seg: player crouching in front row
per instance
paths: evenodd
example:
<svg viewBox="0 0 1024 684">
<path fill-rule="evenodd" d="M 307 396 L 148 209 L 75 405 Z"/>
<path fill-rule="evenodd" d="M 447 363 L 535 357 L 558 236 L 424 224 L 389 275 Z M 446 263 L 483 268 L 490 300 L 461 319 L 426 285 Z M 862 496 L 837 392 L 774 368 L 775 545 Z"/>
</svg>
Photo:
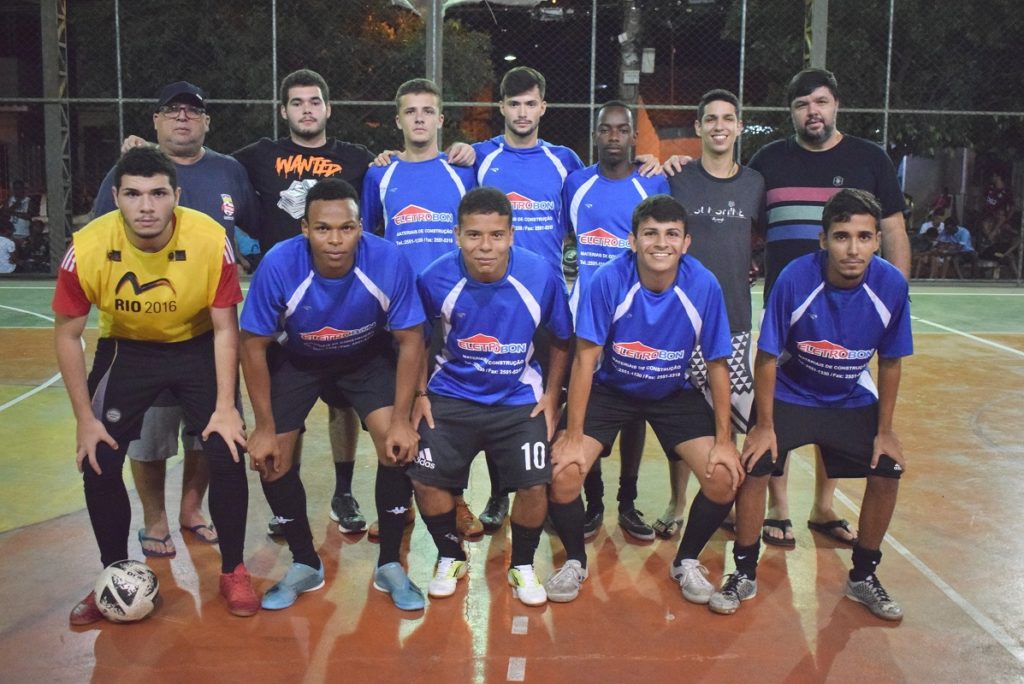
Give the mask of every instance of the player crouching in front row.
<svg viewBox="0 0 1024 684">
<path fill-rule="evenodd" d="M 433 597 L 451 596 L 469 567 L 456 530 L 455 505 L 450 489 L 465 488 L 475 454 L 485 450 L 498 466 L 503 489 L 517 492 L 511 514 L 512 556 L 508 579 L 520 601 L 528 605 L 541 605 L 548 599 L 534 572 L 533 561 L 545 517 L 550 469 L 547 449 L 556 424 L 561 385 L 568 363 L 572 329 L 564 283 L 551 266 L 539 255 L 512 246 L 511 204 L 503 192 L 493 187 L 481 187 L 468 192 L 460 202 L 455 232 L 458 249 L 435 260 L 419 277 L 419 288 L 429 322 L 442 326 L 443 339 L 436 369 L 417 401 L 414 417 L 421 415 L 419 453 L 409 469 L 422 517 L 438 549 L 438 560 L 428 593 Z M 541 325 L 552 334 L 547 382 L 542 389 L 541 367 L 533 357 L 533 337 Z"/>
<path fill-rule="evenodd" d="M 263 609 L 289 608 L 301 594 L 324 586 L 324 568 L 316 552 L 306 512 L 306 498 L 294 454 L 301 427 L 319 397 L 331 406 L 349 405 L 355 408 L 371 435 L 378 455 L 376 497 L 380 527 L 380 551 L 373 586 L 390 594 L 396 606 L 407 611 L 425 608 L 422 593 L 408 578 L 400 562 L 400 548 L 412 486 L 400 466 L 415 454 L 418 437 L 409 420 L 416 386 L 423 360 L 423 310 L 416 294 L 412 269 L 392 243 L 362 232 L 356 192 L 345 180 L 329 179 L 312 186 L 307 196 L 301 235 L 277 244 L 266 254 L 253 279 L 242 315 L 242 367 L 256 419 L 248 444 L 252 468 L 260 473 L 264 493 L 287 539 L 294 561 L 284 578 L 263 596 Z M 398 343 L 397 361 L 393 352 L 392 337 Z"/>
<path fill-rule="evenodd" d="M 748 474 L 737 498 L 737 537 L 734 549 L 736 570 L 710 600 L 710 609 L 728 615 L 757 594 L 756 571 L 768 480 L 779 455 L 806 444 L 819 444 L 829 478 L 867 478 L 846 597 L 864 604 L 878 618 L 900 621 L 903 609 L 890 598 L 874 574 L 881 557 L 880 546 L 894 511 L 900 477 L 906 466 L 901 445 L 893 429 L 893 417 L 901 371 L 901 358 L 912 353 L 908 284 L 897 268 L 873 256 L 880 246 L 881 209 L 875 197 L 861 190 L 846 189 L 835 194 L 823 208 L 821 251 L 798 258 L 782 271 L 766 303 L 755 364 L 755 417 L 741 454 Z M 877 391 L 867 368 L 876 351 L 879 355 Z"/>
<path fill-rule="evenodd" d="M 129 443 L 139 437 L 143 415 L 161 393 L 169 390 L 182 407 L 189 432 L 201 435 L 211 477 L 210 512 L 219 534 L 222 559 L 220 591 L 233 615 L 252 616 L 260 606 L 242 559 L 249 490 L 238 450 L 246 443 L 241 416 L 235 406 L 238 332 L 235 307 L 242 298 L 232 248 L 221 227 L 206 215 L 177 205 L 180 194 L 174 164 L 157 149 L 139 148 L 127 152 L 115 165 L 113 190 L 118 210 L 99 217 L 73 236 L 73 242 L 61 264 L 53 301 L 57 358 L 77 423 L 77 464 L 83 475 L 86 503 L 104 567 L 127 558 L 131 508 L 121 472 Z M 91 306 L 98 307 L 100 334 L 92 369 L 87 377 L 82 336 Z M 71 610 L 71 625 L 86 625 L 103 618 L 92 592 Z"/>
<path fill-rule="evenodd" d="M 583 530 L 584 512 L 580 492 L 587 473 L 623 426 L 638 419 L 650 422 L 665 452 L 685 461 L 699 477 L 701 489 L 691 506 L 689 519 L 670 573 L 687 601 L 706 604 L 715 590 L 697 557 L 730 510 L 737 488 L 743 479 L 738 452 L 732 440 L 730 422 L 730 384 L 726 361 L 732 353 L 729 326 L 721 288 L 711 273 L 694 258 L 684 258 L 690 243 L 685 208 L 669 195 L 654 195 L 640 202 L 634 210 L 629 240 L 632 250 L 601 266 L 581 294 L 577 315 L 577 347 L 571 375 L 565 428 L 553 446 L 549 513 L 566 550 L 567 562 L 544 583 L 550 601 L 567 602 L 575 599 L 588 572 Z M 687 368 L 690 357 L 699 343 L 706 358 L 714 408 L 713 414 L 700 391 L 692 386 Z"/>
</svg>

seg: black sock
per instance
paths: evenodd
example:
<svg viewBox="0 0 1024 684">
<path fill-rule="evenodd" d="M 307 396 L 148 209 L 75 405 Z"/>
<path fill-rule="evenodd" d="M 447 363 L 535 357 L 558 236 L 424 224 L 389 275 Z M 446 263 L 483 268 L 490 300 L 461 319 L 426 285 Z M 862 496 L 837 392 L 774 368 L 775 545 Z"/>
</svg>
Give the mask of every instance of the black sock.
<svg viewBox="0 0 1024 684">
<path fill-rule="evenodd" d="M 104 567 L 128 557 L 128 540 L 131 521 L 131 506 L 122 473 L 128 441 L 121 438 L 121 450 L 115 451 L 102 441 L 96 445 L 96 457 L 103 474 L 97 474 L 87 462 L 83 462 L 83 483 L 86 502 L 91 524 L 100 550 L 101 561 Z"/>
<path fill-rule="evenodd" d="M 300 478 L 293 468 L 278 480 L 268 482 L 261 479 L 261 484 L 266 498 L 277 520 L 280 524 L 292 554 L 294 562 L 300 563 L 319 569 L 319 559 L 314 546 L 306 509 L 306 494 Z"/>
<path fill-rule="evenodd" d="M 335 463 L 335 488 L 333 496 L 337 497 L 343 494 L 351 494 L 351 490 L 354 468 L 354 460 L 349 462 Z"/>
<path fill-rule="evenodd" d="M 216 528 L 219 539 L 219 546 L 222 558 L 222 572 L 232 572 L 243 560 L 243 555 L 249 492 L 244 460 L 236 463 L 225 446 L 220 451 L 209 447 L 209 442 L 221 438 L 214 432 L 204 446 L 204 452 L 207 458 L 210 476 L 208 503 L 212 522 Z M 303 520 L 306 516 L 304 504 L 302 510 Z M 298 477 L 298 469 L 295 467 L 295 476 Z"/>
<path fill-rule="evenodd" d="M 619 513 L 635 509 L 635 501 L 637 497 L 637 486 L 638 478 L 635 476 L 628 476 L 624 475 L 619 477 L 619 488 L 617 496 L 618 506 Z"/>
<path fill-rule="evenodd" d="M 604 494 L 604 485 L 601 470 L 601 461 L 599 458 L 592 467 L 584 481 L 584 492 L 587 504 L 586 508 L 588 512 L 593 513 L 604 510 L 603 498 Z"/>
<path fill-rule="evenodd" d="M 490 497 L 497 498 L 504 494 L 500 481 L 500 471 L 495 461 L 490 454 L 485 452 L 485 459 L 489 476 L 491 490 Z"/>
<path fill-rule="evenodd" d="M 465 560 L 466 556 L 460 542 L 456 527 L 456 518 L 454 508 L 449 511 L 435 516 L 422 515 L 423 520 L 435 543 L 440 557 L 454 558 L 458 560 Z"/>
<path fill-rule="evenodd" d="M 379 548 L 378 567 L 388 563 L 400 561 L 401 546 L 408 509 L 412 495 L 412 483 L 403 468 L 378 465 L 375 487 L 375 500 L 377 512 L 379 532 Z"/>
<path fill-rule="evenodd" d="M 675 565 L 684 559 L 696 559 L 731 509 L 733 501 L 723 504 L 713 502 L 700 491 L 694 498 L 690 508 L 685 530 L 679 545 L 675 560 Z"/>
<path fill-rule="evenodd" d="M 530 528 L 511 522 L 512 542 L 511 566 L 524 565 L 532 565 L 543 527 L 541 526 Z"/>
<path fill-rule="evenodd" d="M 734 545 L 733 554 L 737 572 L 744 574 L 752 580 L 756 579 L 756 573 L 761 541 L 757 540 L 754 544 L 747 546 Z"/>
<path fill-rule="evenodd" d="M 549 515 L 558 533 L 566 552 L 567 560 L 578 560 L 585 568 L 587 564 L 583 529 L 585 518 L 582 497 L 578 497 L 568 504 L 560 504 L 549 500 L 548 509 Z"/>
<path fill-rule="evenodd" d="M 863 581 L 873 574 L 881 560 L 882 554 L 881 550 L 870 550 L 863 548 L 858 544 L 853 547 L 852 559 L 853 561 L 853 567 L 848 574 L 851 581 Z"/>
</svg>

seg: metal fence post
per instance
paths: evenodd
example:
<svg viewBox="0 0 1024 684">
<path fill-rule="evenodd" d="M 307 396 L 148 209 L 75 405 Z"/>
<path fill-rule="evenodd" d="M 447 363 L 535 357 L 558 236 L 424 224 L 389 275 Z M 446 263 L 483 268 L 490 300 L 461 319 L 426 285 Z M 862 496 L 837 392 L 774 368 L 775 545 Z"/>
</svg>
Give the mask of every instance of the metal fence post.
<svg viewBox="0 0 1024 684">
<path fill-rule="evenodd" d="M 71 179 L 67 79 L 66 0 L 44 0 L 40 4 L 44 98 L 55 101 L 43 104 L 44 113 L 47 198 L 47 210 L 50 238 L 50 269 L 53 274 L 58 270 L 65 248 L 66 236 L 70 234 L 70 195 Z"/>
</svg>

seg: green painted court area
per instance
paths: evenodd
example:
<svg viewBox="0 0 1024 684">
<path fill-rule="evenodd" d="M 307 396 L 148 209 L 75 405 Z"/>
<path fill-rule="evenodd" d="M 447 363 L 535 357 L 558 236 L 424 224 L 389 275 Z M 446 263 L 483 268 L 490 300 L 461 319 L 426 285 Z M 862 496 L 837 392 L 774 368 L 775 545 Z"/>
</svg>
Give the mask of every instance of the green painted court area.
<svg viewBox="0 0 1024 684">
<path fill-rule="evenodd" d="M 80 477 L 73 465 L 74 421 L 61 381 L 52 349 L 50 300 L 53 292 L 53 282 L 6 280 L 0 282 L 0 347 L 5 351 L 0 358 L 0 442 L 6 447 L 4 459 L 0 463 L 0 533 L 81 509 L 84 505 Z M 961 352 L 976 351 L 980 363 L 1006 368 L 1007 387 L 988 387 L 989 392 L 1021 399 L 1024 393 L 1014 382 L 1015 369 L 1024 369 L 1024 288 L 1009 286 L 986 287 L 967 285 L 957 287 L 915 284 L 911 290 L 917 354 L 934 353 L 948 357 L 951 373 Z M 913 396 L 914 382 L 904 383 L 901 404 L 928 404 L 928 396 Z M 761 284 L 752 289 L 755 322 L 760 318 Z M 95 312 L 91 316 L 90 327 L 95 328 Z M 91 363 L 92 346 L 85 353 Z"/>
</svg>

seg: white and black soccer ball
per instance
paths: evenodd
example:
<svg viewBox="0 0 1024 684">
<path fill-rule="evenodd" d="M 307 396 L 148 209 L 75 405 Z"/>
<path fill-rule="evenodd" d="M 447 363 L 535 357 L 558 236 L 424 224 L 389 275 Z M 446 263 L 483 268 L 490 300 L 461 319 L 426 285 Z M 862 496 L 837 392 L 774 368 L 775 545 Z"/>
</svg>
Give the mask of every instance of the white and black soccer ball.
<svg viewBox="0 0 1024 684">
<path fill-rule="evenodd" d="M 100 573 L 95 585 L 95 600 L 100 611 L 108 620 L 119 623 L 139 621 L 145 618 L 154 610 L 159 591 L 159 584 L 155 573 L 142 562 L 131 560 L 121 560 L 111 564 Z"/>
</svg>

